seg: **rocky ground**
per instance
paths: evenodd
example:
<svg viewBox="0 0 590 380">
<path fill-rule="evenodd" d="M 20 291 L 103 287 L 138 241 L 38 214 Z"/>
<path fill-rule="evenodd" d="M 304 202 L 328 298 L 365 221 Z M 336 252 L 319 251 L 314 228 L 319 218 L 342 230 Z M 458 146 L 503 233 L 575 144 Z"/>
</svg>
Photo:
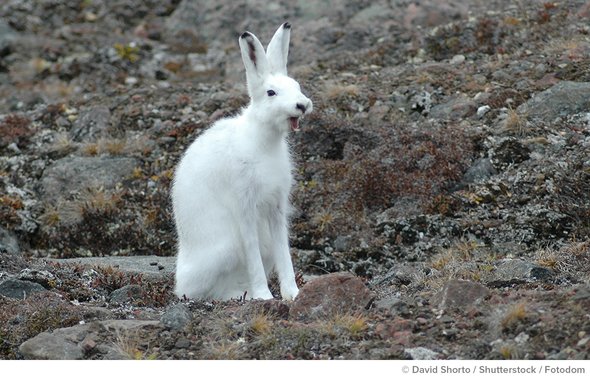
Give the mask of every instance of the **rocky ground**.
<svg viewBox="0 0 590 380">
<path fill-rule="evenodd" d="M 590 3 L 584 0 L 558 2 L 479 0 L 265 2 L 203 1 L 6 0 L 0 8 L 0 358 L 141 359 L 590 359 Z M 237 40 L 240 31 L 251 30 L 265 42 L 285 19 L 293 24 L 289 70 L 314 102 L 314 112 L 291 138 L 297 168 L 291 236 L 292 256 L 302 289 L 296 300 L 209 302 L 179 300 L 172 294 L 175 242 L 169 197 L 172 172 L 183 150 L 215 119 L 236 113 L 248 102 Z"/>
</svg>

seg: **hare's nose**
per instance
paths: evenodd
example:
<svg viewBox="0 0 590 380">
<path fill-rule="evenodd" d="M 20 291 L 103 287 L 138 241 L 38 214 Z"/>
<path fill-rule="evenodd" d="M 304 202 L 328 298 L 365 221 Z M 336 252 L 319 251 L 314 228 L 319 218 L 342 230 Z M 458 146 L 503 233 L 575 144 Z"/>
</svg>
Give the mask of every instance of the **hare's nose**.
<svg viewBox="0 0 590 380">
<path fill-rule="evenodd" d="M 297 103 L 296 106 L 297 109 L 302 111 L 303 114 L 305 114 L 307 107 L 303 104 L 301 103 Z"/>
</svg>

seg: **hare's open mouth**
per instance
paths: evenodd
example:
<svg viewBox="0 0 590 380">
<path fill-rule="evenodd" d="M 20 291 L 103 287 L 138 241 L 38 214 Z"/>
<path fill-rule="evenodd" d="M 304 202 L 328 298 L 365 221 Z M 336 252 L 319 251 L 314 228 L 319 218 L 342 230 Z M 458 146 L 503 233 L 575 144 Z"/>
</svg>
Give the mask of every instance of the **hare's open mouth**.
<svg viewBox="0 0 590 380">
<path fill-rule="evenodd" d="M 292 131 L 299 131 L 299 117 L 290 117 L 289 119 L 289 123 Z"/>
</svg>

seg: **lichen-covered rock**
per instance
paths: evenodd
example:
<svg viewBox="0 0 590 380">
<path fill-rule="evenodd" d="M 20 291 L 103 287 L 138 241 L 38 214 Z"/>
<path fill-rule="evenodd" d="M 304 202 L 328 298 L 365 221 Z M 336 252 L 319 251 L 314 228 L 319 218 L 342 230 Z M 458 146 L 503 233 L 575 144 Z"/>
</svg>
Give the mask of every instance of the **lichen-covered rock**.
<svg viewBox="0 0 590 380">
<path fill-rule="evenodd" d="M 502 287 L 529 282 L 545 282 L 555 277 L 555 273 L 553 270 L 534 263 L 519 259 L 509 259 L 501 261 L 497 266 L 496 269 L 492 275 L 492 280 L 488 281 L 488 286 L 493 287 Z"/>
<path fill-rule="evenodd" d="M 114 304 L 119 304 L 119 305 L 132 302 L 141 299 L 143 292 L 143 290 L 141 286 L 133 284 L 129 284 L 131 285 L 126 285 L 120 288 L 113 291 L 110 296 L 110 302 Z"/>
<path fill-rule="evenodd" d="M 118 183 L 131 176 L 133 169 L 137 167 L 139 163 L 136 159 L 128 157 L 112 157 L 108 156 L 90 157 L 83 157 L 69 156 L 59 160 L 46 169 L 41 180 L 42 190 L 42 196 L 47 202 L 51 202 L 61 198 L 65 198 L 72 194 L 78 193 L 89 188 L 100 188 L 109 189 L 114 187 Z"/>
<path fill-rule="evenodd" d="M 165 326 L 173 330 L 182 330 L 188 323 L 191 319 L 191 315 L 188 307 L 183 304 L 178 303 L 172 306 L 167 309 L 159 320 Z"/>
<path fill-rule="evenodd" d="M 585 113 L 590 112 L 590 82 L 581 82 L 563 81 L 536 95 L 531 99 L 517 108 L 517 110 L 520 114 L 524 115 L 530 120 L 537 122 L 553 122 L 556 118 L 560 118 L 584 112 Z"/>
<path fill-rule="evenodd" d="M 39 284 L 34 282 L 15 279 L 6 279 L 0 283 L 0 295 L 7 297 L 14 298 L 24 299 L 33 293 L 45 291 L 45 288 Z"/>
</svg>

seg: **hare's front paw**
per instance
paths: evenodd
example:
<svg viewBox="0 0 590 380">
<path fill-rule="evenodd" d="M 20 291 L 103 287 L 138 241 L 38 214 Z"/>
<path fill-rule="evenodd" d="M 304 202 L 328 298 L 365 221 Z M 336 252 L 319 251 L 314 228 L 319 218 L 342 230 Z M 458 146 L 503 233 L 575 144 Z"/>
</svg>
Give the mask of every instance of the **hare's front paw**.
<svg viewBox="0 0 590 380">
<path fill-rule="evenodd" d="M 295 284 L 292 284 L 294 285 L 285 288 L 281 288 L 281 295 L 283 299 L 287 301 L 291 301 L 295 299 L 299 292 L 299 290 Z"/>
</svg>

